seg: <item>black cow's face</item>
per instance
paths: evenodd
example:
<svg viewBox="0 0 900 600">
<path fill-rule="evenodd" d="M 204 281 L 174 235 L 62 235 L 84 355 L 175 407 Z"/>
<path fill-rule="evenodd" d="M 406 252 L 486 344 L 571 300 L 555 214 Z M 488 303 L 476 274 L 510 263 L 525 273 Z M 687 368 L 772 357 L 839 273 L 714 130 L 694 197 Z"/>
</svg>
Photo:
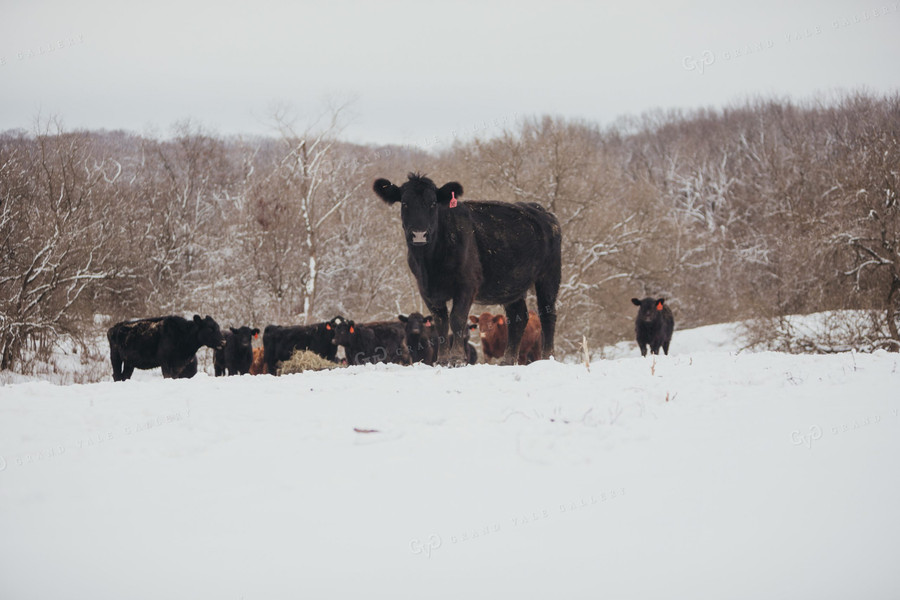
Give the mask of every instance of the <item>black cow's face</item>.
<svg viewBox="0 0 900 600">
<path fill-rule="evenodd" d="M 415 246 L 426 245 L 434 239 L 438 224 L 438 210 L 436 189 L 432 186 L 424 189 L 406 189 L 401 196 L 401 219 L 408 244 Z"/>
<path fill-rule="evenodd" d="M 198 329 L 198 338 L 202 345 L 212 348 L 223 348 L 225 345 L 225 338 L 216 322 L 212 317 L 208 315 L 203 319 L 198 315 L 194 315 L 193 320 Z"/>
<path fill-rule="evenodd" d="M 326 328 L 333 333 L 332 344 L 337 345 L 349 346 L 352 338 L 356 331 L 355 324 L 352 320 L 347 320 L 339 315 L 326 324 Z"/>
<path fill-rule="evenodd" d="M 259 329 L 245 326 L 238 328 L 230 328 L 231 333 L 233 334 L 232 343 L 236 344 L 237 349 L 243 352 L 252 353 L 252 341 L 259 333 Z"/>
<path fill-rule="evenodd" d="M 407 338 L 415 337 L 424 335 L 429 332 L 433 322 L 433 317 L 430 315 L 426 317 L 420 313 L 414 312 L 407 316 L 399 315 L 398 319 L 405 324 L 405 331 Z"/>
<path fill-rule="evenodd" d="M 423 247 L 433 243 L 438 231 L 440 207 L 451 206 L 451 201 L 462 196 L 462 186 L 456 182 L 450 182 L 438 189 L 431 179 L 415 174 L 410 174 L 406 183 L 399 188 L 386 179 L 379 179 L 375 181 L 373 188 L 376 194 L 388 204 L 401 203 L 401 220 L 407 244 L 412 247 Z"/>
<path fill-rule="evenodd" d="M 632 303 L 639 307 L 637 318 L 638 321 L 651 322 L 656 319 L 663 309 L 665 301 L 665 298 L 660 298 L 656 299 L 649 297 L 647 297 L 642 299 L 632 298 Z"/>
</svg>

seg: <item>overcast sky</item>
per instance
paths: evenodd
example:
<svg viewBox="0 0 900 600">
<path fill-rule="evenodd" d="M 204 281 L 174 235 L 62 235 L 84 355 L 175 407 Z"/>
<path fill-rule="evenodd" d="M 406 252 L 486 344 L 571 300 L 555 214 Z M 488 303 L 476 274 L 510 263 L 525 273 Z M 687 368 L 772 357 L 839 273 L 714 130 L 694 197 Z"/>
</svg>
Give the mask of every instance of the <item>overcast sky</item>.
<svg viewBox="0 0 900 600">
<path fill-rule="evenodd" d="M 609 124 L 621 116 L 636 116 L 647 110 L 731 105 L 753 96 L 806 99 L 844 89 L 882 93 L 900 90 L 900 1 L 707 1 L 682 4 L 668 0 L 605 3 L 580 1 L 494 2 L 487 0 L 440 3 L 345 0 L 310 2 L 153 1 L 148 2 L 0 0 L 0 129 L 32 128 L 36 117 L 60 116 L 66 128 L 125 129 L 140 133 L 168 134 L 175 122 L 189 117 L 218 134 L 272 134 L 272 108 L 290 107 L 300 127 L 333 104 L 349 103 L 342 138 L 352 142 L 413 144 L 429 148 L 474 134 L 489 135 L 525 116 L 551 114 Z"/>
</svg>

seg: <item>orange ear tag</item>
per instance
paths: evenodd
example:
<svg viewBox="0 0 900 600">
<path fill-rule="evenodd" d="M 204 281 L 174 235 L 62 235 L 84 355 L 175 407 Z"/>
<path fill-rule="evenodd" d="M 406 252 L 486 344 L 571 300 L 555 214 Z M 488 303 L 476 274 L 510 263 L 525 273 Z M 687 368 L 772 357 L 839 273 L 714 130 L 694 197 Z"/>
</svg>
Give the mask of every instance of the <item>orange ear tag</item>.
<svg viewBox="0 0 900 600">
<path fill-rule="evenodd" d="M 354 327 L 351 326 L 349 329 L 349 331 L 351 334 L 354 333 Z"/>
<path fill-rule="evenodd" d="M 326 330 L 330 330 L 329 331 L 332 329 L 330 324 L 326 324 Z"/>
<path fill-rule="evenodd" d="M 451 200 L 449 204 L 449 208 L 454 208 L 456 207 L 458 203 L 456 198 L 455 197 L 455 192 L 451 192 Z"/>
<path fill-rule="evenodd" d="M 659 311 L 663 310 L 663 303 L 661 302 L 659 302 L 656 307 L 657 310 Z"/>
</svg>

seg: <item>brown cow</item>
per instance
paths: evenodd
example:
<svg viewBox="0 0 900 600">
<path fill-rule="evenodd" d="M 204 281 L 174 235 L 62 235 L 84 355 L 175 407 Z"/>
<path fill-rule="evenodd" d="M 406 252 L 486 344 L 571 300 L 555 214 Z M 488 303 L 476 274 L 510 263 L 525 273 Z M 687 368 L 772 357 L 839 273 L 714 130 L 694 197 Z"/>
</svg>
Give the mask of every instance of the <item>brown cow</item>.
<svg viewBox="0 0 900 600">
<path fill-rule="evenodd" d="M 508 330 L 506 317 L 485 312 L 478 317 L 470 316 L 470 329 L 478 328 L 482 342 L 482 347 L 486 361 L 495 358 L 503 358 L 508 342 Z M 520 345 L 517 364 L 528 364 L 541 358 L 542 334 L 540 320 L 535 312 L 529 311 L 529 316 Z"/>
<path fill-rule="evenodd" d="M 264 356 L 264 347 L 253 348 L 253 357 L 249 372 L 252 375 L 267 374 L 267 369 Z"/>
</svg>

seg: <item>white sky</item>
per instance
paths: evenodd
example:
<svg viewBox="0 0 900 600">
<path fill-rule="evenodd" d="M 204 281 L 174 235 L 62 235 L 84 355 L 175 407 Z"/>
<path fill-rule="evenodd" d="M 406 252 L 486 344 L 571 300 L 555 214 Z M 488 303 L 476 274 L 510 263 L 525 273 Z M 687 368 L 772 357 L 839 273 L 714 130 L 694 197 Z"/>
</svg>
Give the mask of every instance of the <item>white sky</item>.
<svg viewBox="0 0 900 600">
<path fill-rule="evenodd" d="M 274 106 L 290 106 L 302 125 L 325 112 L 328 104 L 350 102 L 342 138 L 352 142 L 415 144 L 425 148 L 448 143 L 454 136 L 491 135 L 523 116 L 551 114 L 609 124 L 619 117 L 657 108 L 723 106 L 758 95 L 802 100 L 844 89 L 886 93 L 900 90 L 900 0 L 854 1 L 712 0 L 685 4 L 656 0 L 607 3 L 567 0 L 556 2 L 493 2 L 489 0 L 441 3 L 345 0 L 309 2 L 160 1 L 141 3 L 100 0 L 0 0 L 0 130 L 32 127 L 36 117 L 60 116 L 66 128 L 125 129 L 141 133 L 168 133 L 173 123 L 188 117 L 219 134 L 273 134 L 271 115 Z"/>
</svg>

